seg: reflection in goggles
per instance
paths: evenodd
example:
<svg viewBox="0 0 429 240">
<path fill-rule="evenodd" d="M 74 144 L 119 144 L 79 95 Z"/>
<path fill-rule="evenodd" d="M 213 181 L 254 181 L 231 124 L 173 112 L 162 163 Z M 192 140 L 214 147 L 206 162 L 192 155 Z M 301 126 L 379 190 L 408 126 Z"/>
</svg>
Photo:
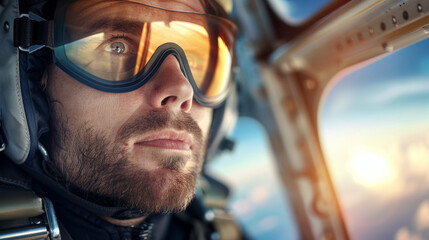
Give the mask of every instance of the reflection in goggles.
<svg viewBox="0 0 429 240">
<path fill-rule="evenodd" d="M 147 49 L 149 49 L 145 46 L 148 46 L 150 40 L 149 25 L 148 23 L 144 23 L 140 39 L 138 52 L 137 55 L 137 60 L 135 65 L 134 76 L 140 71 L 142 63 L 146 64 L 147 54 Z"/>
<path fill-rule="evenodd" d="M 169 39 L 170 42 L 174 42 L 181 46 L 185 52 L 190 68 L 195 79 L 203 79 L 207 67 L 210 50 L 208 35 L 204 28 L 196 24 L 184 22 L 170 22 L 168 26 L 163 22 L 154 22 L 150 23 L 144 22 L 142 27 L 137 50 L 135 50 L 136 44 L 132 41 L 137 38 L 135 37 L 136 33 L 125 32 L 120 34 L 113 30 L 103 30 L 90 36 L 66 44 L 66 53 L 68 58 L 74 63 L 94 75 L 101 78 L 112 81 L 120 81 L 135 76 L 142 70 L 158 47 L 165 43 L 165 39 Z M 222 49 L 229 55 L 229 51 L 221 39 L 223 45 Z"/>
<path fill-rule="evenodd" d="M 221 52 L 229 52 L 228 48 L 224 42 L 219 36 L 218 39 L 219 50 L 218 59 L 218 63 L 217 65 L 219 69 L 215 73 L 214 77 L 213 78 L 213 83 L 207 91 L 205 96 L 212 97 L 216 96 L 219 92 L 221 92 L 227 88 L 228 82 L 226 81 L 221 80 L 224 79 L 228 79 L 230 71 L 231 71 L 232 61 L 231 55 L 227 54 L 221 54 Z"/>
</svg>

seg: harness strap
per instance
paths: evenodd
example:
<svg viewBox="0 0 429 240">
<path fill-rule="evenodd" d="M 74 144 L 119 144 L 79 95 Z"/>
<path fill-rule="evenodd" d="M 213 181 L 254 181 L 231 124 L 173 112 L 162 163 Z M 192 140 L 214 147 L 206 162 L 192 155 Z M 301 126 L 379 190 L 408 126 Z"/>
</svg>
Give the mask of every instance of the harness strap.
<svg viewBox="0 0 429 240">
<path fill-rule="evenodd" d="M 73 240 L 73 239 L 62 223 L 61 221 L 57 220 L 61 234 L 61 240 Z"/>
</svg>

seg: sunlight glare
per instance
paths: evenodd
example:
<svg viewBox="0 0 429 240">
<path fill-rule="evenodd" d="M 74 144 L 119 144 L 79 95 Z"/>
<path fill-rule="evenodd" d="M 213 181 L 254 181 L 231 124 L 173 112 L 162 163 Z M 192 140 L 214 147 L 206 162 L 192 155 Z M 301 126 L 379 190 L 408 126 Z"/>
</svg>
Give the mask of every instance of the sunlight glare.
<svg viewBox="0 0 429 240">
<path fill-rule="evenodd" d="M 395 173 L 394 168 L 391 162 L 383 153 L 377 151 L 366 149 L 357 149 L 349 152 L 349 162 L 348 160 L 349 170 L 352 175 L 355 182 L 362 185 L 366 187 L 375 187 L 380 186 L 393 180 Z"/>
</svg>

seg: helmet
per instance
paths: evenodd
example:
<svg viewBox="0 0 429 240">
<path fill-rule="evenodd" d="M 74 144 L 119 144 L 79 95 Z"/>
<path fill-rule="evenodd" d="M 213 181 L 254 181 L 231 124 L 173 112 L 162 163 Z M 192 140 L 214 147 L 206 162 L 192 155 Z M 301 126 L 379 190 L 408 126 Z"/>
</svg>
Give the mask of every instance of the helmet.
<svg viewBox="0 0 429 240">
<path fill-rule="evenodd" d="M 0 71 L 2 75 L 0 82 L 0 124 L 6 143 L 5 153 L 14 163 L 34 167 L 35 163 L 31 162 L 37 152 L 44 149 L 40 142 L 42 136 L 49 131 L 48 121 L 50 112 L 45 94 L 40 83 L 46 67 L 52 60 L 52 49 L 37 44 L 41 41 L 50 41 L 50 39 L 41 39 L 37 35 L 33 38 L 27 34 L 24 40 L 17 36 L 32 27 L 38 31 L 44 31 L 35 26 L 26 25 L 22 27 L 19 23 L 19 18 L 25 16 L 37 22 L 47 23 L 46 30 L 50 27 L 49 22 L 41 21 L 53 19 L 56 1 L 48 0 L 44 1 L 30 0 L 25 1 L 7 0 L 1 0 L 0 19 L 4 29 L 0 33 L 0 41 L 4 50 L 0 52 Z M 207 160 L 213 157 L 223 139 L 231 130 L 237 116 L 236 110 L 237 100 L 235 92 L 236 88 L 233 83 L 232 90 L 226 100 L 214 108 L 213 117 L 206 156 Z M 220 15 L 222 12 L 217 4 L 207 4 L 208 12 Z M 27 49 L 14 46 L 23 44 L 21 42 L 33 42 L 33 46 Z"/>
</svg>

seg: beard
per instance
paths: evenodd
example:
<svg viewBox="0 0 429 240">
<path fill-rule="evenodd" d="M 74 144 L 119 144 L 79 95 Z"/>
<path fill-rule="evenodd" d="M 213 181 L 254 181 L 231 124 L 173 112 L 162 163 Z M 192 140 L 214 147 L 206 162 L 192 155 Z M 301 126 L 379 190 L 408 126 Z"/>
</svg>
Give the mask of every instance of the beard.
<svg viewBox="0 0 429 240">
<path fill-rule="evenodd" d="M 137 209 L 147 214 L 173 212 L 184 210 L 195 194 L 197 180 L 200 174 L 204 158 L 206 143 L 203 138 L 201 130 L 198 125 L 188 113 L 181 113 L 177 115 L 172 115 L 166 111 L 154 110 L 133 117 L 122 125 L 113 141 L 108 138 L 106 134 L 101 131 L 96 131 L 94 127 L 87 123 L 71 128 L 67 121 L 54 111 L 51 115 L 50 149 L 56 174 L 62 179 L 63 184 L 71 191 L 88 200 L 105 206 L 124 207 L 130 209 Z M 180 130 L 184 130 L 193 135 L 193 146 L 191 158 L 182 155 L 166 154 L 157 154 L 156 149 L 147 156 L 160 167 L 149 170 L 140 164 L 131 160 L 124 143 L 128 139 L 132 136 L 141 135 L 151 131 L 161 130 L 168 127 Z M 188 161 L 192 161 L 189 168 L 184 172 L 183 167 Z"/>
</svg>

